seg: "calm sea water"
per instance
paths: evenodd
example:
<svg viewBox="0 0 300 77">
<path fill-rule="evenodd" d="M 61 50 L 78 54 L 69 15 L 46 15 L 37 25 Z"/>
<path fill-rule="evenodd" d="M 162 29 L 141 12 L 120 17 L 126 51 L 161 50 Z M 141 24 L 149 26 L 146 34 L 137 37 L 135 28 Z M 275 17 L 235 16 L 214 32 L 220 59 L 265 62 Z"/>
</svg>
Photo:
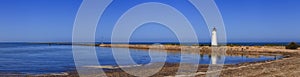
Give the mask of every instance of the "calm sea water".
<svg viewBox="0 0 300 77">
<path fill-rule="evenodd" d="M 38 74 L 53 73 L 57 73 L 69 71 L 74 70 L 75 66 L 73 58 L 72 47 L 71 45 L 55 45 L 41 44 L 19 43 L 0 43 L 0 72 L 15 72 L 29 74 Z M 261 56 L 253 58 L 245 56 L 226 56 L 225 63 L 226 64 L 234 64 L 246 62 L 262 61 L 269 60 L 273 60 L 281 58 L 281 56 Z M 102 66 L 103 65 L 117 65 L 114 59 L 111 48 L 108 48 L 96 47 L 97 53 L 97 55 Z M 130 54 L 134 61 L 139 64 L 145 64 L 150 63 L 151 59 L 147 50 L 144 50 L 130 49 Z M 166 62 L 175 63 L 181 62 L 180 61 L 181 56 L 185 57 L 187 63 L 189 63 L 189 60 L 193 60 L 194 59 L 189 56 L 193 56 L 196 54 L 183 54 L 171 52 L 167 52 L 167 57 Z M 209 64 L 211 59 L 212 58 L 208 55 L 199 55 L 197 54 L 200 58 L 199 64 Z M 153 62 L 164 62 L 163 57 L 159 55 L 154 56 L 156 57 L 152 57 Z M 163 52 L 159 51 L 153 51 L 152 55 L 153 54 L 160 54 Z"/>
</svg>

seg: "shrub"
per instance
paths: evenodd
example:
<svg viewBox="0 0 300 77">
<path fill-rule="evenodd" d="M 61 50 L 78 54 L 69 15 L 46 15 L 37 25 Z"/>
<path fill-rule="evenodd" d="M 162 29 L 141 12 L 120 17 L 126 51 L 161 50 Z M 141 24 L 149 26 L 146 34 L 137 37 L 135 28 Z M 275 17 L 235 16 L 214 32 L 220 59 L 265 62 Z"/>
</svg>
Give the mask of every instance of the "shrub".
<svg viewBox="0 0 300 77">
<path fill-rule="evenodd" d="M 299 45 L 295 42 L 290 42 L 292 43 L 288 43 L 290 44 L 286 46 L 286 49 L 298 49 Z"/>
<path fill-rule="evenodd" d="M 237 46 L 242 46 L 238 44 L 228 44 L 226 45 L 232 47 Z"/>
</svg>

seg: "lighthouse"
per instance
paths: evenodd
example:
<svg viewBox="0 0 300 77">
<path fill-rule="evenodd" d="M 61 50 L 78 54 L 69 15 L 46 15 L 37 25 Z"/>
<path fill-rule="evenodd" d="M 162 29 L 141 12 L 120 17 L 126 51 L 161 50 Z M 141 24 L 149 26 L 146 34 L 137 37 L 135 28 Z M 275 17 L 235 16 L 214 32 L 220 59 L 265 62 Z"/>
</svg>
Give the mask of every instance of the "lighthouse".
<svg viewBox="0 0 300 77">
<path fill-rule="evenodd" d="M 211 37 L 212 35 L 211 40 L 211 46 L 214 47 L 218 46 L 217 39 L 217 29 L 214 27 L 212 31 L 212 33 Z M 211 64 L 217 64 L 218 58 L 217 60 L 217 55 L 216 54 L 212 54 L 211 57 Z"/>
<path fill-rule="evenodd" d="M 217 46 L 218 45 L 217 40 L 217 29 L 214 27 L 212 31 L 211 45 L 212 46 Z"/>
</svg>

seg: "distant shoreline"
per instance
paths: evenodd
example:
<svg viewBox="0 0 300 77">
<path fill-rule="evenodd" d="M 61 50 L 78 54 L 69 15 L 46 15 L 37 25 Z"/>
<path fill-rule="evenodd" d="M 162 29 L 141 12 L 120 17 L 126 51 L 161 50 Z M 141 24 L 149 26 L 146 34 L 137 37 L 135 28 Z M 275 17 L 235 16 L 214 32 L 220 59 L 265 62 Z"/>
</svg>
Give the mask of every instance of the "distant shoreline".
<svg viewBox="0 0 300 77">
<path fill-rule="evenodd" d="M 209 46 L 210 44 L 210 42 L 200 42 L 196 44 L 194 43 L 190 43 L 186 42 L 188 43 L 171 42 L 128 42 L 130 43 L 126 42 L 117 42 L 113 43 L 109 42 L 81 42 L 74 43 L 70 42 L 0 42 L 0 44 L 3 43 L 21 43 L 42 44 L 53 44 L 68 45 L 72 45 L 72 44 L 76 45 L 80 44 L 93 45 L 98 46 L 96 45 L 103 44 L 144 44 L 149 45 L 154 44 L 171 45 L 194 45 L 205 46 Z M 284 46 L 290 43 L 291 42 L 227 42 L 227 46 Z M 300 42 L 296 42 L 299 43 L 300 43 Z"/>
</svg>

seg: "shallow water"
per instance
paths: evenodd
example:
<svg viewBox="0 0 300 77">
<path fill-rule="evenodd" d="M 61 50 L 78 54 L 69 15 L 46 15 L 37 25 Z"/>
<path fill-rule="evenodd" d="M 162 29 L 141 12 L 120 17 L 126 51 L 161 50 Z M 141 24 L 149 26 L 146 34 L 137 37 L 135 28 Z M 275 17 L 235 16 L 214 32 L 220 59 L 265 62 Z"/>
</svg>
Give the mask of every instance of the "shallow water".
<svg viewBox="0 0 300 77">
<path fill-rule="evenodd" d="M 75 65 L 73 60 L 72 45 L 56 45 L 40 44 L 18 43 L 0 43 L 0 72 L 15 72 L 29 74 L 36 74 L 53 73 L 57 73 L 69 71 L 74 70 Z M 211 56 L 209 55 L 187 54 L 183 54 L 171 52 L 164 52 L 157 50 L 150 52 L 154 55 L 151 59 L 147 50 L 129 49 L 130 55 L 134 61 L 138 64 L 147 64 L 153 62 L 164 62 L 177 63 L 181 61 L 188 63 L 195 63 L 195 58 L 192 57 L 195 56 L 199 58 L 199 61 L 197 61 L 197 64 L 210 64 Z M 225 64 L 234 64 L 246 62 L 250 62 L 270 60 L 275 60 L 281 58 L 281 56 L 260 56 L 256 57 L 238 56 L 225 56 Z M 112 49 L 108 48 L 96 47 L 97 54 L 99 61 L 101 65 L 117 65 L 113 56 Z M 128 65 L 133 64 L 129 62 L 130 59 L 123 58 L 120 64 Z M 120 51 L 115 51 L 119 53 L 118 57 L 127 56 L 126 52 Z M 166 60 L 164 60 L 163 53 L 167 54 Z M 120 48 L 117 50 L 125 50 L 125 48 Z M 184 60 L 179 58 L 184 57 Z"/>
</svg>

